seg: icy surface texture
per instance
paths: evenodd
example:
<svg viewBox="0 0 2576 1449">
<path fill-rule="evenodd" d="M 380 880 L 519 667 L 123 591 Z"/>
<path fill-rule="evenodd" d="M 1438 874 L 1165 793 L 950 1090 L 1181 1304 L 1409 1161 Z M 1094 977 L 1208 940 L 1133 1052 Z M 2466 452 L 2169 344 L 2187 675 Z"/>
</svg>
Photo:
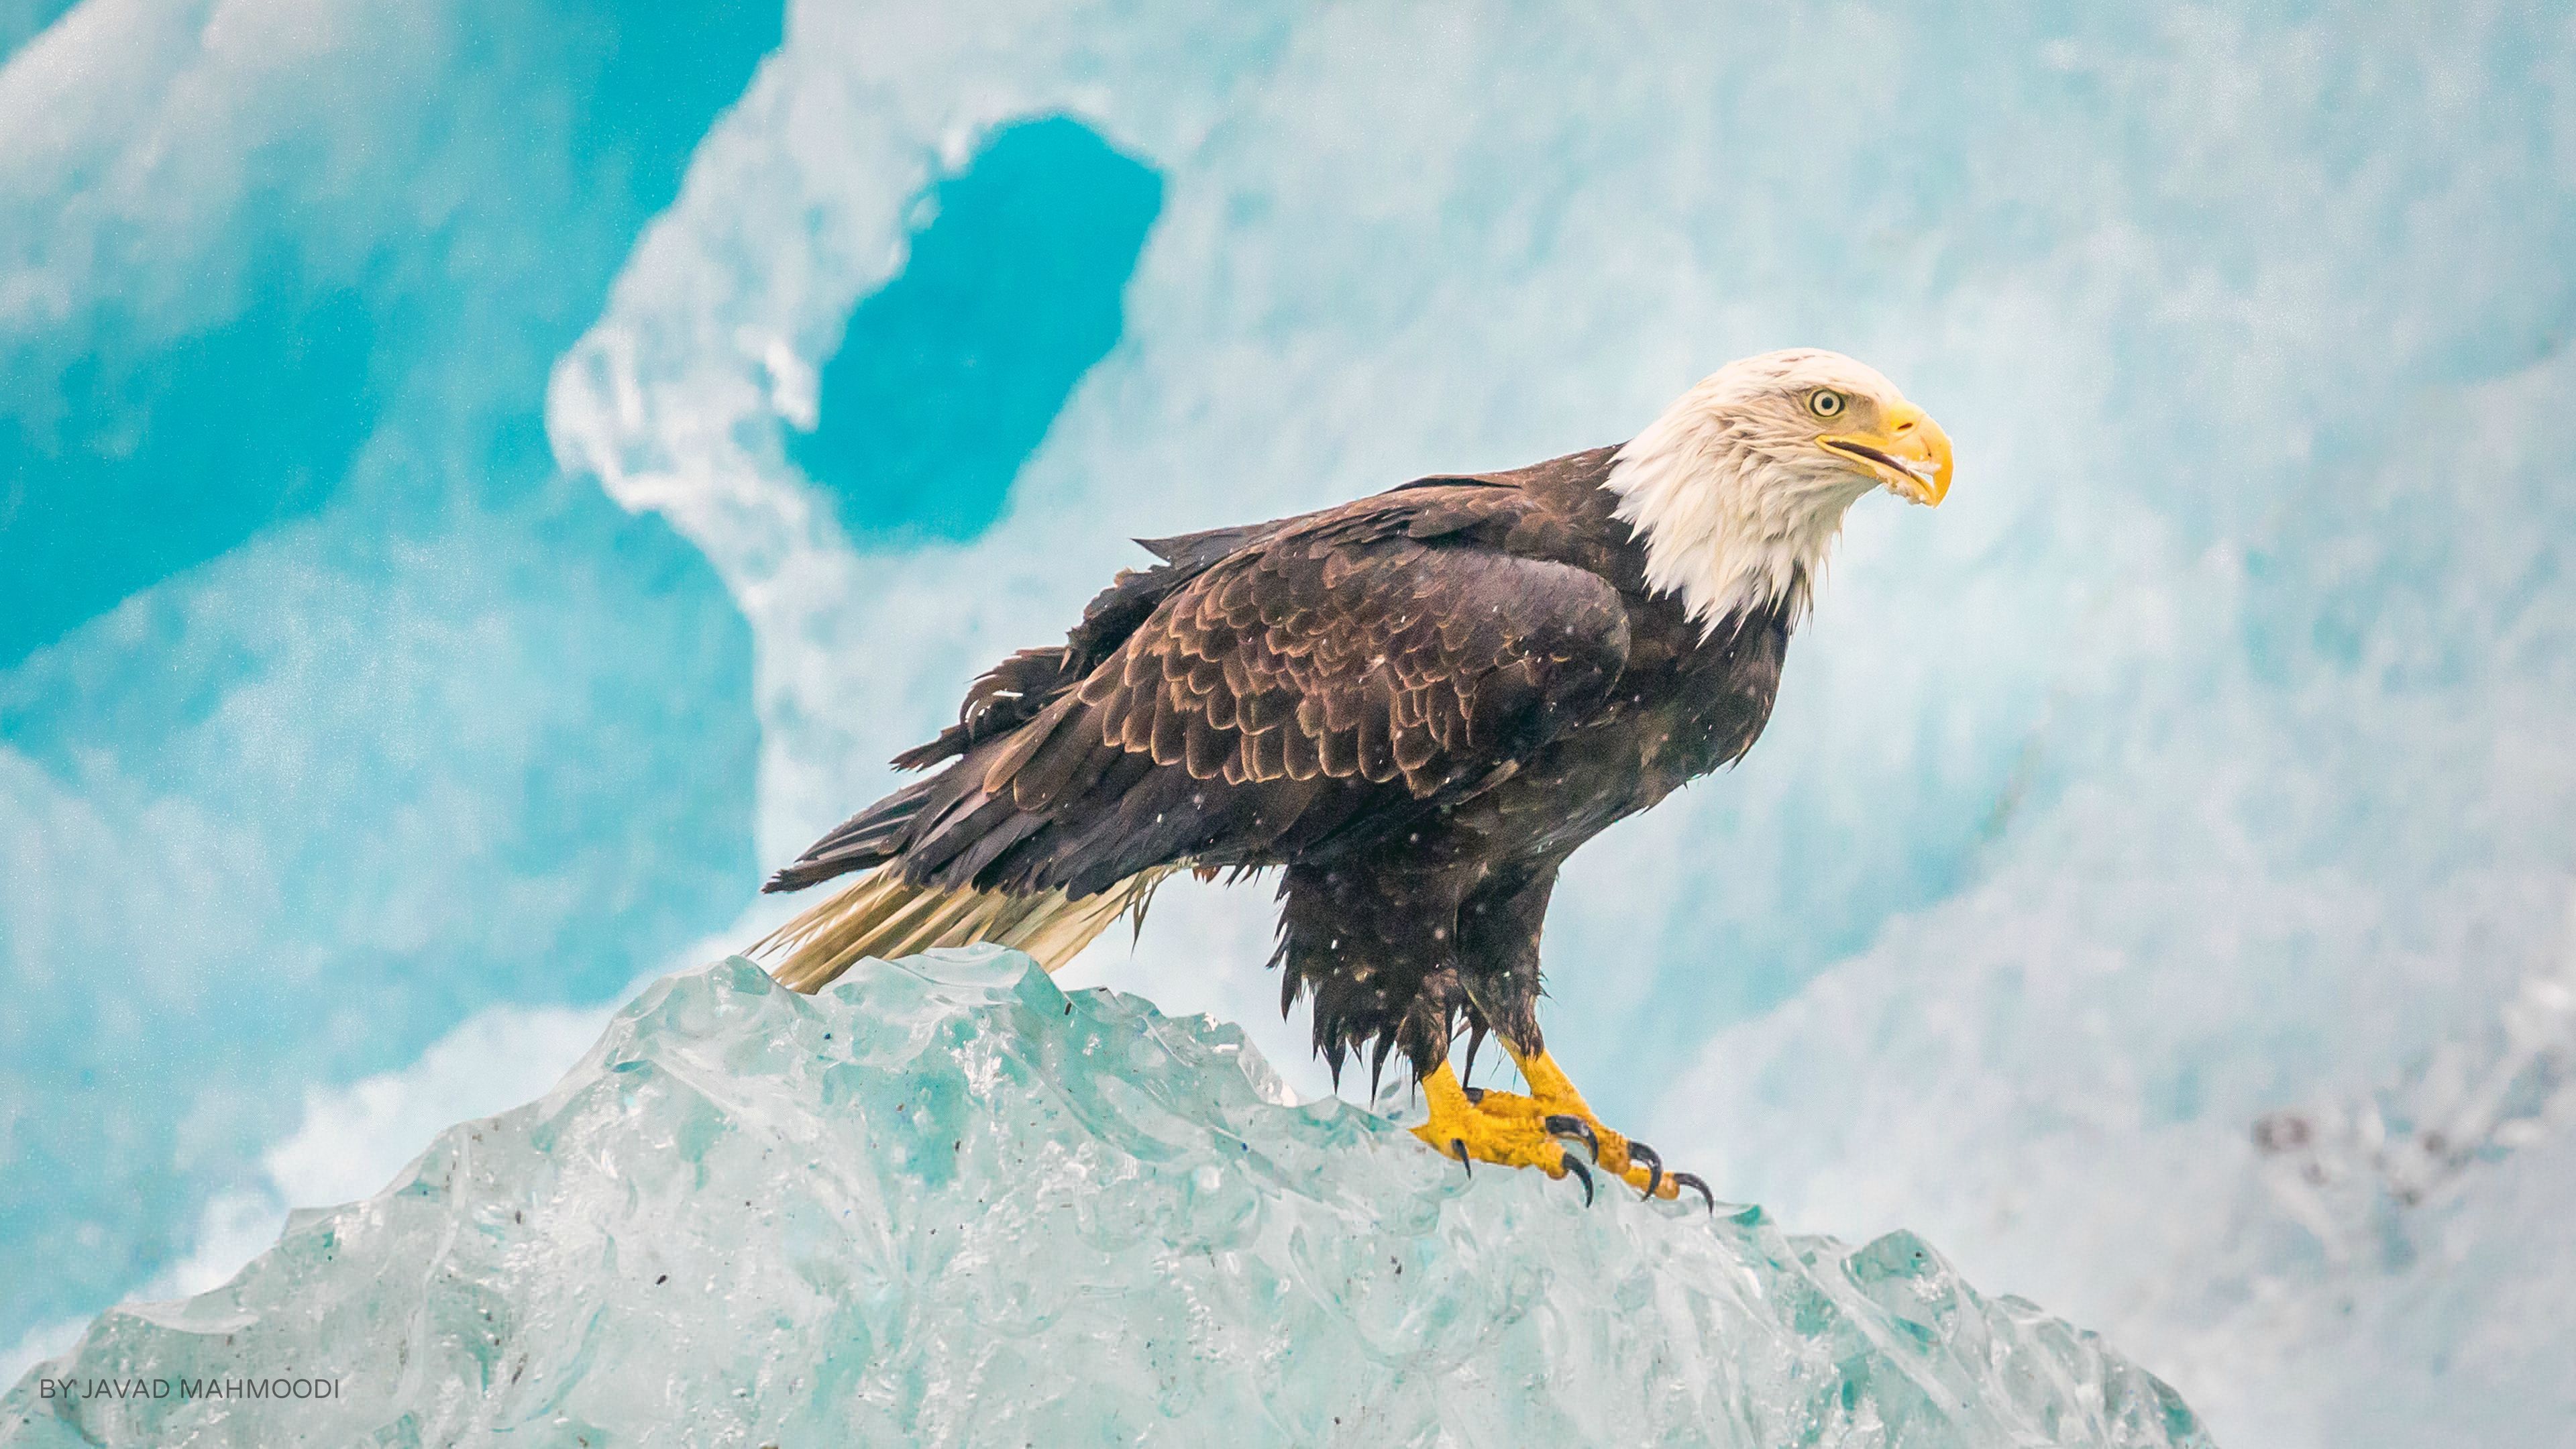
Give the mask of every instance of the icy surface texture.
<svg viewBox="0 0 2576 1449">
<path fill-rule="evenodd" d="M 229 1284 L 189 1302 L 118 1309 L 1 1402 L 0 1444 L 79 1444 L 1237 1444 L 2186 1445 L 2206 1442 L 2177 1396 L 2092 1338 L 2015 1299 L 1985 1299 L 1911 1233 L 1859 1247 L 1783 1234 L 1756 1209 L 1644 1204 L 1618 1189 L 1586 1208 L 1573 1184 L 1497 1169 L 1468 1178 L 1389 1122 L 1333 1099 L 1297 1107 L 1237 1031 L 1099 990 L 1067 994 L 1017 953 L 984 950 L 865 965 L 817 1000 L 785 992 L 739 958 L 653 986 L 554 1091 L 529 1107 L 448 1130 L 391 1187 L 360 1204 L 296 1215 L 281 1242 Z M 281 1403 L 44 1398 L 41 1379 L 132 1382 L 296 1374 L 338 1381 L 339 1397 Z"/>
<path fill-rule="evenodd" d="M 31 1327 L 80 1318 L 148 1283 L 172 1292 L 229 1218 L 283 1213 L 263 1158 L 297 1130 L 307 1097 L 408 1063 L 492 1002 L 598 1004 L 643 975 L 695 959 L 758 883 L 749 809 L 758 747 L 749 632 L 705 558 L 658 520 L 630 515 L 553 465 L 540 420 L 546 372 L 589 323 L 638 231 L 672 198 L 696 138 L 779 35 L 777 10 L 709 0 L 624 10 L 617 0 L 446 0 L 418 5 L 103 3 L 63 13 L 0 68 L 0 522 L 0 1191 L 0 1360 Z"/>
<path fill-rule="evenodd" d="M 0 569 L 1 660 L 75 602 L 106 608 L 0 674 L 0 1363 L 20 1364 L 121 1295 L 218 1282 L 283 1211 L 379 1182 L 440 1123 L 524 1099 L 524 1072 L 569 1063 L 619 985 L 757 934 L 756 879 L 892 780 L 882 762 L 945 721 L 978 667 L 1059 631 L 1143 537 L 1317 506 L 1430 470 L 1508 465 L 1625 436 L 1705 369 L 1758 348 L 1821 342 L 1883 366 L 1958 438 L 1960 483 L 1942 510 L 1859 507 L 1759 749 L 1577 856 L 1549 921 L 1549 1041 L 1604 1112 L 1794 1222 L 1861 1240 L 1911 1227 L 1985 1283 L 2090 1323 L 2180 1387 L 2224 1442 L 2302 1449 L 2565 1442 L 2576 1419 L 2576 1107 L 2559 1020 L 2576 858 L 2576 505 L 2566 427 L 2576 388 L 2576 9 L 2542 0 L 2340 9 L 2273 3 L 1554 7 L 828 0 L 779 5 L 447 0 L 26 0 L 1 7 L 0 254 L 8 416 L 21 447 L 96 453 L 105 476 L 40 465 L 14 518 L 153 547 L 166 576 L 94 552 L 35 599 Z M 1237 1021 L 1300 1088 L 1321 1082 L 1266 976 L 1268 893 L 1175 885 L 1133 958 L 1114 940 L 1068 972 Z M 1042 254 L 1022 207 L 1100 203 Z"/>
</svg>

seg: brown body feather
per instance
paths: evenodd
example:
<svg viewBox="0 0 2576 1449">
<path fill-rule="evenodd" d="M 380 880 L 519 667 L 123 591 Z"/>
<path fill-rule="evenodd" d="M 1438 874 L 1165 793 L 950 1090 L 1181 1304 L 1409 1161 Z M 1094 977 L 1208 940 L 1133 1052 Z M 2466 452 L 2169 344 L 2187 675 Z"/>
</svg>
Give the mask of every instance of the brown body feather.
<svg viewBox="0 0 2576 1449">
<path fill-rule="evenodd" d="M 1559 865 L 1584 839 L 1748 750 L 1767 720 L 1790 630 L 1784 611 L 1760 611 L 1708 636 L 1674 600 L 1646 591 L 1643 552 L 1602 487 L 1614 451 L 1605 447 L 1509 473 L 1431 479 L 1299 518 L 1148 543 L 1162 564 L 1118 577 L 1059 647 L 1022 651 L 974 683 L 957 724 L 896 763 L 940 771 L 854 816 L 771 882 L 793 890 L 855 870 L 874 874 L 764 944 L 787 955 L 780 978 L 811 990 L 861 956 L 981 939 L 1045 946 L 1041 958 L 1069 955 L 1173 868 L 1282 868 L 1284 1001 L 1312 996 L 1317 1045 L 1337 1071 L 1351 1051 L 1399 1049 L 1427 1071 L 1463 1021 L 1537 1051 L 1538 932 Z"/>
</svg>

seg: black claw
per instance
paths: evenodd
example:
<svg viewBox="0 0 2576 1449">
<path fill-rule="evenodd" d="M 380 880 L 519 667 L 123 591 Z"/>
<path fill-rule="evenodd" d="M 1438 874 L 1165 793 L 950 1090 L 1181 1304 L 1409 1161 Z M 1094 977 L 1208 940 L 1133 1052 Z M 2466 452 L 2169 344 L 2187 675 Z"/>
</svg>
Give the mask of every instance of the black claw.
<svg viewBox="0 0 2576 1449">
<path fill-rule="evenodd" d="M 1631 1137 L 1628 1146 L 1629 1154 L 1632 1160 L 1644 1163 L 1650 1174 L 1650 1181 L 1645 1190 L 1645 1196 L 1651 1200 L 1656 1194 L 1665 1174 L 1659 1154 L 1646 1144 Z"/>
<path fill-rule="evenodd" d="M 1598 1138 L 1591 1124 L 1583 1118 L 1566 1114 L 1555 1114 L 1547 1117 L 1542 1125 L 1550 1136 L 1562 1138 L 1578 1138 L 1586 1144 L 1594 1161 L 1598 1161 L 1600 1154 Z"/>
<path fill-rule="evenodd" d="M 1463 1089 L 1466 1099 L 1473 1105 L 1480 1104 L 1486 1094 L 1486 1089 L 1475 1087 L 1467 1087 Z"/>
<path fill-rule="evenodd" d="M 1594 1184 L 1590 1170 L 1568 1150 L 1561 1153 L 1563 1168 L 1580 1179 L 1584 1190 L 1586 1207 L 1590 1208 L 1594 1199 Z"/>
<path fill-rule="evenodd" d="M 1714 1199 L 1713 1194 L 1705 1182 L 1694 1174 L 1686 1172 L 1676 1172 L 1670 1175 L 1678 1188 L 1693 1189 L 1699 1191 L 1708 1205 L 1708 1210 L 1713 1216 L 1714 1208 Z"/>
<path fill-rule="evenodd" d="M 1468 1177 L 1472 1179 L 1472 1159 L 1462 1138 L 1453 1138 L 1453 1145 L 1456 1149 L 1458 1157 Z"/>
</svg>

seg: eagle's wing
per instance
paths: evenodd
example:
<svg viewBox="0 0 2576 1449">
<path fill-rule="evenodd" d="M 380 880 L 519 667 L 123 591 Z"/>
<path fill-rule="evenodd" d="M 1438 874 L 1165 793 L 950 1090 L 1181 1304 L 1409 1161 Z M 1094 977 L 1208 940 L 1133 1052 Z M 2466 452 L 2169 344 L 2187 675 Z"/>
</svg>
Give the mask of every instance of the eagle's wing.
<svg viewBox="0 0 2576 1449">
<path fill-rule="evenodd" d="M 1503 545 L 1526 501 L 1516 490 L 1464 484 L 1403 489 L 1262 531 L 1168 595 L 1096 666 L 1022 725 L 974 744 L 946 772 L 893 799 L 914 798 L 898 828 L 869 833 L 913 881 L 1019 892 L 1063 887 L 1079 897 L 1158 865 L 1259 863 L 1395 809 L 1473 788 L 1536 749 L 1608 694 L 1627 658 L 1627 614 L 1611 584 L 1585 569 L 1511 554 Z"/>
</svg>

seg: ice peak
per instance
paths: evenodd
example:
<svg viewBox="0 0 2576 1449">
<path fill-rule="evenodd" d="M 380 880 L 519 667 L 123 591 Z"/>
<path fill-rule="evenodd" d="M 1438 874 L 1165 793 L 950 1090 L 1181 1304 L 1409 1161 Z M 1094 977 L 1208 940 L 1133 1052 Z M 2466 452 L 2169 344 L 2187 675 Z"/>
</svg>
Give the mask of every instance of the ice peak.
<svg viewBox="0 0 2576 1449">
<path fill-rule="evenodd" d="M 1335 1100 L 1294 1105 L 1236 1030 L 1102 991 L 1069 996 L 1017 953 L 981 950 L 863 964 L 815 999 L 795 995 L 740 958 L 660 982 L 631 1006 L 557 1088 L 526 1108 L 452 1128 L 381 1194 L 292 1221 L 281 1242 L 222 1288 L 182 1303 L 113 1311 L 0 1401 L 0 1442 L 480 1442 L 533 1431 L 542 1442 L 694 1445 L 724 1443 L 1231 1443 L 2200 1444 L 2199 1429 L 2173 1392 L 2099 1343 L 2017 1300 L 1983 1298 L 1911 1233 L 1859 1247 L 1785 1234 L 1754 1208 L 1705 1213 L 1604 1191 L 1597 1206 L 1533 1173 L 1461 1175 L 1388 1121 Z M 44 1395 L 42 1382 L 279 1376 L 329 1378 L 333 1395 L 285 1402 Z"/>
</svg>

